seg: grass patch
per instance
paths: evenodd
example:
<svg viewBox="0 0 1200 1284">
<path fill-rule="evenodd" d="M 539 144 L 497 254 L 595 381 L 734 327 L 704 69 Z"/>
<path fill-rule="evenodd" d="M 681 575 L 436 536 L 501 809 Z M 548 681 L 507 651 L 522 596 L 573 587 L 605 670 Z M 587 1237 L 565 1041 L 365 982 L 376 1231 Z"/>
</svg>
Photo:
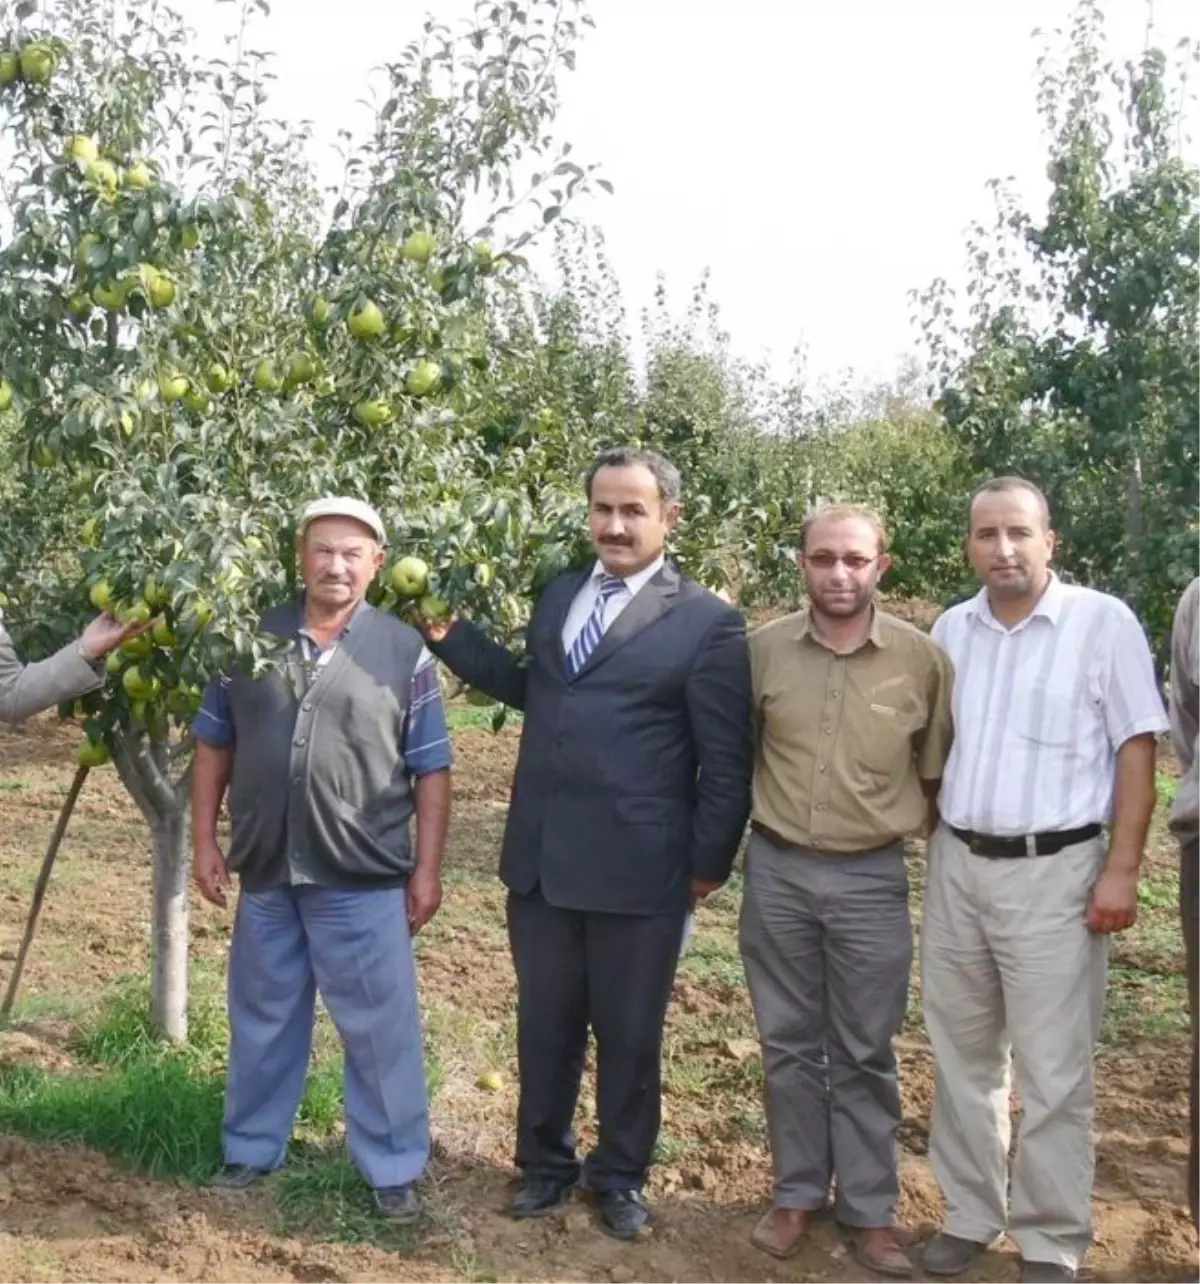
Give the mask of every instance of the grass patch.
<svg viewBox="0 0 1200 1284">
<path fill-rule="evenodd" d="M 744 988 L 744 976 L 741 955 L 735 938 L 731 939 L 728 935 L 713 935 L 706 925 L 693 938 L 679 965 L 680 973 L 700 981 L 712 980 L 737 988 Z"/>
<path fill-rule="evenodd" d="M 463 1239 L 461 1220 L 440 1194 L 435 1182 L 425 1179 L 418 1184 L 423 1216 L 412 1226 L 399 1226 L 380 1217 L 374 1209 L 371 1189 L 349 1160 L 338 1152 L 317 1150 L 298 1162 L 293 1161 L 272 1180 L 277 1215 L 283 1234 L 352 1245 L 367 1244 L 401 1255 L 410 1255 L 420 1248 L 432 1232 L 443 1236 L 439 1252 L 459 1280 L 482 1283 L 497 1280 L 497 1272 L 477 1256 L 470 1238 Z"/>
<path fill-rule="evenodd" d="M 87 999 L 81 996 L 68 996 L 52 993 L 26 992 L 17 1002 L 7 1021 L 0 1023 L 0 1029 L 10 1028 L 48 1017 L 71 1021 L 78 1019 L 89 1006 Z"/>
<path fill-rule="evenodd" d="M 1179 885 L 1178 876 L 1154 875 L 1142 876 L 1138 886 L 1138 902 L 1141 907 L 1149 909 L 1161 909 L 1176 912 L 1179 901 Z"/>
<path fill-rule="evenodd" d="M 494 729 L 494 719 L 505 706 L 498 705 L 479 707 L 467 704 L 451 703 L 446 710 L 448 729 L 452 731 L 470 728 Z M 523 714 L 519 710 L 507 708 L 503 725 L 520 725 L 523 721 Z"/>
<path fill-rule="evenodd" d="M 150 1019 L 148 992 L 144 981 L 134 979 L 118 983 L 80 1026 L 69 1041 L 68 1047 L 75 1056 L 97 1067 L 120 1069 L 158 1060 L 166 1054 L 203 1070 L 223 1071 L 228 1037 L 224 1008 L 210 979 L 202 973 L 193 976 L 189 1005 L 189 1035 L 187 1043 L 176 1047 L 165 1046 L 154 1031 Z"/>
<path fill-rule="evenodd" d="M 210 982 L 202 971 L 197 977 L 190 1006 L 190 1041 L 179 1046 L 162 1043 L 150 1025 L 148 990 L 144 981 L 126 981 L 114 987 L 103 1001 L 84 1014 L 66 1046 L 79 1063 L 71 1070 L 52 1070 L 23 1066 L 0 1068 L 0 1128 L 51 1142 L 79 1141 L 156 1176 L 203 1180 L 220 1163 L 220 1126 L 224 1093 L 225 1022 Z"/>
<path fill-rule="evenodd" d="M 0 1067 L 0 1128 L 49 1142 L 79 1141 L 153 1176 L 203 1181 L 220 1165 L 228 1030 L 223 1001 L 213 974 L 196 971 L 189 1009 L 189 1041 L 179 1046 L 160 1041 L 150 1024 L 148 990 L 144 980 L 128 980 L 115 986 L 100 1003 L 82 1015 L 66 1046 L 77 1064 L 66 1070 L 21 1066 Z M 343 1086 L 339 1044 L 324 1020 L 317 1034 L 316 1052 L 298 1113 L 296 1135 L 300 1143 L 325 1144 L 336 1134 L 342 1115 Z M 63 1003 L 37 1005 L 62 1015 Z"/>
<path fill-rule="evenodd" d="M 294 1133 L 298 1140 L 320 1141 L 332 1135 L 341 1121 L 343 1108 L 343 1071 L 338 1051 L 323 1054 L 319 1052 L 310 1068 L 298 1113 Z"/>
<path fill-rule="evenodd" d="M 1110 965 L 1108 997 L 1101 1041 L 1110 1046 L 1129 1046 L 1148 1039 L 1172 1039 L 1186 1035 L 1189 1024 L 1185 977 L 1180 974 L 1161 974 L 1148 972 L 1126 963 L 1114 962 Z"/>
<path fill-rule="evenodd" d="M 0 879 L 5 887 L 26 900 L 31 896 L 37 881 L 39 871 L 32 864 L 6 867 L 0 874 Z M 92 872 L 83 865 L 64 862 L 61 867 L 55 869 L 54 886 L 59 889 L 76 888 L 89 882 Z M 50 830 L 32 826 L 29 829 L 30 843 L 38 849 L 44 850 Z"/>
<path fill-rule="evenodd" d="M 444 1058 L 448 1052 L 456 1063 L 469 1068 L 472 1076 L 486 1069 L 505 1069 L 509 1062 L 515 1037 L 515 1012 L 504 1020 L 487 1020 L 465 1008 L 445 1003 L 428 1002 L 425 1013 L 425 1055 L 427 1088 L 431 1101 L 446 1084 L 447 1070 Z"/>
<path fill-rule="evenodd" d="M 698 1149 L 698 1143 L 690 1138 L 679 1138 L 672 1135 L 665 1126 L 661 1130 L 656 1142 L 653 1154 L 653 1163 L 673 1163 L 681 1160 L 691 1152 Z"/>
<path fill-rule="evenodd" d="M 276 1207 L 284 1234 L 299 1234 L 347 1244 L 370 1243 L 394 1252 L 409 1253 L 418 1245 L 425 1229 L 421 1223 L 406 1227 L 382 1220 L 374 1211 L 370 1187 L 349 1160 L 340 1152 L 331 1152 L 288 1164 L 273 1181 Z"/>
<path fill-rule="evenodd" d="M 1169 774 L 1159 770 L 1155 776 L 1155 783 L 1158 805 L 1160 809 L 1169 809 L 1173 803 L 1180 783 L 1178 777 Z"/>
<path fill-rule="evenodd" d="M 224 1006 L 212 978 L 202 971 L 194 980 L 188 1044 L 168 1046 L 155 1037 L 148 1015 L 148 991 L 144 980 L 127 981 L 113 988 L 102 1002 L 85 1012 L 66 1045 L 76 1063 L 65 1070 L 22 1066 L 0 1067 L 0 1129 L 50 1143 L 79 1142 L 151 1176 L 202 1182 L 220 1165 L 227 1034 Z M 377 1216 L 369 1187 L 342 1150 L 343 1079 L 340 1042 L 326 1015 L 319 1014 L 313 1056 L 287 1165 L 268 1183 L 283 1231 L 344 1243 L 371 1243 L 398 1253 L 411 1253 L 432 1229 L 443 1230 L 447 1214 L 435 1208 L 414 1227 L 399 1227 Z M 430 1095 L 439 1089 L 444 1071 L 433 1047 L 426 1058 Z M 489 1277 L 478 1263 L 456 1249 L 465 1280 Z"/>
<path fill-rule="evenodd" d="M 119 1070 L 64 1073 L 24 1067 L 0 1070 L 0 1129 L 52 1142 L 78 1141 L 130 1163 L 153 1176 L 186 1178 L 198 1182 L 213 1172 L 220 1160 L 220 1126 L 224 1087 L 222 1076 L 198 1072 L 185 1055 L 165 1052 L 156 1057 L 131 1063 Z"/>
</svg>

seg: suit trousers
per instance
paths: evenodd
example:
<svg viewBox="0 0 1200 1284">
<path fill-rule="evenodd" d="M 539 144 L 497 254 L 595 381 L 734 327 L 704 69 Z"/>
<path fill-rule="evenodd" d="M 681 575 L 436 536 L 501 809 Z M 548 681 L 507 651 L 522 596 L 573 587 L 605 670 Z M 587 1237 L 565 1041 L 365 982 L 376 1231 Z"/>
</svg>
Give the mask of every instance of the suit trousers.
<svg viewBox="0 0 1200 1284">
<path fill-rule="evenodd" d="M 745 890 L 740 923 L 740 946 L 762 1046 L 777 1206 L 812 1210 L 824 1207 L 836 1176 L 836 1216 L 841 1223 L 862 1228 L 892 1225 L 899 1186 L 893 1139 L 902 1117 L 893 1040 L 905 1017 L 912 946 L 907 874 L 901 842 L 859 854 L 827 854 L 798 846 L 780 847 L 755 833 L 747 849 Z"/>
<path fill-rule="evenodd" d="M 1185 949 L 1192 1049 L 1189 1088 L 1189 1130 L 1188 1197 L 1193 1223 L 1200 1226 L 1200 1170 L 1200 1085 L 1198 1081 L 1197 1039 L 1200 1034 L 1200 1014 L 1198 1010 L 1200 969 L 1200 841 L 1194 839 L 1180 844 L 1180 906 Z"/>
<path fill-rule="evenodd" d="M 1000 860 L 976 855 L 943 824 L 930 842 L 921 947 L 924 1012 L 936 1063 L 929 1157 L 947 1203 L 946 1231 L 976 1242 L 990 1242 L 1007 1229 L 1024 1259 L 1077 1268 L 1092 1239 L 1090 1202 L 1094 1171 L 1093 1127 L 1094 1113 L 1093 1054 L 1100 1032 L 1107 978 L 1108 937 L 1090 933 L 1085 921 L 1086 903 L 1105 859 L 1105 842 L 1099 837 L 1044 856 Z M 1011 1069 L 1014 1061 L 1023 1114 L 1007 1212 Z"/>
<path fill-rule="evenodd" d="M 507 907 L 508 927 L 518 986 L 518 1055 L 520 1082 L 515 1163 L 528 1175 L 574 1180 L 581 1176 L 573 1125 L 590 1027 L 595 1034 L 598 1143 L 582 1167 L 587 1186 L 596 1191 L 641 1189 L 650 1163 L 661 1119 L 661 1051 L 664 1022 L 681 943 L 686 909 L 646 916 L 565 909 L 552 906 L 537 888 L 527 895 L 510 892 Z"/>
<path fill-rule="evenodd" d="M 346 1143 L 358 1168 L 373 1188 L 404 1185 L 419 1177 L 428 1160 L 430 1140 L 415 971 L 403 888 L 365 889 L 317 886 L 281 886 L 258 892 L 241 892 L 238 903 L 228 971 L 230 1046 L 223 1139 L 225 1161 L 274 1170 L 283 1160 L 308 1070 L 317 989 L 344 1043 Z"/>
</svg>

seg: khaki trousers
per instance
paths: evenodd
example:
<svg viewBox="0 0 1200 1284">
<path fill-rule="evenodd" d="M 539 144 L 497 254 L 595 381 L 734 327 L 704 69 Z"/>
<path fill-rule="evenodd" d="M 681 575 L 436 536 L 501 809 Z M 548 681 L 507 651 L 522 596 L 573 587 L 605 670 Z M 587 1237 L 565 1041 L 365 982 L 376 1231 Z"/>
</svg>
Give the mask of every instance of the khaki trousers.
<svg viewBox="0 0 1200 1284">
<path fill-rule="evenodd" d="M 1100 1031 L 1106 985 L 1108 938 L 1090 933 L 1084 919 L 1087 896 L 1100 871 L 1106 848 L 1101 837 L 1054 854 L 1020 859 L 977 857 L 942 824 L 930 842 L 921 946 L 924 1013 L 937 1064 L 929 1158 L 949 1207 L 944 1230 L 965 1239 L 989 1243 L 1007 1229 L 1026 1261 L 1053 1262 L 1075 1269 L 1092 1241 L 1090 1203 L 1093 1178 L 1093 1053 Z M 1011 1068 L 1014 1062 L 1023 1115 L 1007 1213 Z"/>
</svg>

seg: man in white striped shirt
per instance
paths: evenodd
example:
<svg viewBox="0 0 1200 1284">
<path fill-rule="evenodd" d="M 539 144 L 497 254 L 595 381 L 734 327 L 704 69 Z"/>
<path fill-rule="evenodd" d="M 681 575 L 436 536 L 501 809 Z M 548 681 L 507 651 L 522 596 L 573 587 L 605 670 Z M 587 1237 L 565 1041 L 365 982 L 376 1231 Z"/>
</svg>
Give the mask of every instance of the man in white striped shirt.
<svg viewBox="0 0 1200 1284">
<path fill-rule="evenodd" d="M 932 631 L 955 665 L 955 737 L 938 799 L 941 821 L 930 844 L 922 940 L 923 997 L 926 1023 L 938 1064 L 929 1154 L 948 1206 L 944 1227 L 924 1249 L 924 1269 L 935 1275 L 958 1275 L 1007 1229 L 1021 1251 L 1023 1282 L 1072 1280 L 1091 1240 L 1093 1053 L 1102 1020 L 1109 934 L 1128 928 L 1136 918 L 1138 869 L 1155 801 L 1155 738 L 1167 725 L 1146 639 L 1132 611 L 1114 597 L 1063 583 L 1050 568 L 1055 539 L 1044 494 L 1022 478 L 989 481 L 971 498 L 967 552 L 983 587 L 976 597 L 945 612 Z M 1015 1057 L 1023 1114 L 1019 1147 L 1008 1188 L 1010 1070 Z"/>
</svg>

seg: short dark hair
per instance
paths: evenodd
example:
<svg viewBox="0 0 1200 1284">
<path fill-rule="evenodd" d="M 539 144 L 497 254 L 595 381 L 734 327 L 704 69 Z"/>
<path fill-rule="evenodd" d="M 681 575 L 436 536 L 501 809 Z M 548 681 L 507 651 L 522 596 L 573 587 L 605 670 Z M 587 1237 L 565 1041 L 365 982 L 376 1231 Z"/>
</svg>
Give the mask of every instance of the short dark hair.
<svg viewBox="0 0 1200 1284">
<path fill-rule="evenodd" d="M 1044 492 L 1031 480 L 1013 475 L 989 479 L 976 488 L 971 494 L 968 505 L 968 533 L 972 528 L 973 505 L 978 497 L 986 493 L 1002 493 L 1017 490 L 1023 490 L 1033 495 L 1037 503 L 1046 528 L 1050 528 L 1050 508 Z"/>
<path fill-rule="evenodd" d="M 655 478 L 661 502 L 665 504 L 679 502 L 682 490 L 680 470 L 663 456 L 651 450 L 627 446 L 607 448 L 596 456 L 585 474 L 585 492 L 590 501 L 595 476 L 604 467 L 628 467 L 640 465 L 646 467 Z"/>
<path fill-rule="evenodd" d="M 805 550 L 808 535 L 813 525 L 819 521 L 830 519 L 858 519 L 863 521 L 874 530 L 880 554 L 887 553 L 889 546 L 889 535 L 883 519 L 875 509 L 866 505 L 851 503 L 824 503 L 809 511 L 804 518 L 801 526 L 800 537 L 801 552 Z"/>
</svg>

